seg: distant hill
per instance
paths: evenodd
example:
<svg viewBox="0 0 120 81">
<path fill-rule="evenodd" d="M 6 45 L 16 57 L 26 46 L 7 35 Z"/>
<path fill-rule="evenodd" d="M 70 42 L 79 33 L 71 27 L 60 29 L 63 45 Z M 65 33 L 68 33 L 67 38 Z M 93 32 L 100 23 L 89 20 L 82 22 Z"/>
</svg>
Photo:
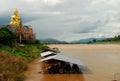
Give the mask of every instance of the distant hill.
<svg viewBox="0 0 120 81">
<path fill-rule="evenodd" d="M 89 43 L 95 41 L 95 42 L 101 40 L 106 40 L 108 38 L 89 38 L 85 39 L 77 40 L 70 42 L 73 43 Z"/>
<path fill-rule="evenodd" d="M 64 44 L 72 43 L 73 44 L 80 44 L 81 42 L 81 44 L 85 43 L 89 43 L 96 42 L 102 40 L 107 40 L 107 38 L 88 38 L 79 40 L 75 40 L 70 42 L 63 41 L 51 38 L 47 38 L 45 39 L 40 39 L 41 42 L 47 43 L 51 43 Z"/>
<path fill-rule="evenodd" d="M 51 38 L 48 38 L 44 39 L 40 39 L 41 42 L 50 43 L 54 43 L 63 44 L 67 44 L 69 42 L 63 41 L 62 41 L 55 39 Z"/>
</svg>

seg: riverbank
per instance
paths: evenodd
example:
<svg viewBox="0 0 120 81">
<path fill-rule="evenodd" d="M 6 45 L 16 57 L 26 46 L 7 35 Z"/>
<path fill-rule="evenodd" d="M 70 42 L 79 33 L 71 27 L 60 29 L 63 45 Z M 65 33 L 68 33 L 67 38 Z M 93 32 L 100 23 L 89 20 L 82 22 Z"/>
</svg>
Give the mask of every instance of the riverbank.
<svg viewBox="0 0 120 81">
<path fill-rule="evenodd" d="M 0 81 L 24 81 L 25 77 L 23 73 L 24 72 L 28 69 L 28 64 L 38 57 L 39 57 L 39 53 L 43 51 L 42 50 L 46 49 L 48 47 L 43 44 L 26 44 L 18 47 L 17 48 L 8 46 L 0 45 Z"/>
</svg>

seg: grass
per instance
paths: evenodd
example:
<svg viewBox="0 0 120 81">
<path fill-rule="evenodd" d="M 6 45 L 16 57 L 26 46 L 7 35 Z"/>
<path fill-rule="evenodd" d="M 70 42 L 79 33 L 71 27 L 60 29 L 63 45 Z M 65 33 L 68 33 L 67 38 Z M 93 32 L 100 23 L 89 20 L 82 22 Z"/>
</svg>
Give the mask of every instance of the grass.
<svg viewBox="0 0 120 81">
<path fill-rule="evenodd" d="M 36 58 L 38 55 L 39 57 L 39 55 L 44 49 L 49 48 L 47 46 L 40 44 L 27 44 L 27 45 L 16 48 L 13 48 L 8 46 L 4 46 L 0 47 L 0 51 L 3 50 L 8 52 L 15 56 L 19 57 L 23 57 L 27 59 L 29 60 L 27 61 L 32 61 L 32 59 Z"/>
<path fill-rule="evenodd" d="M 25 77 L 23 73 L 23 72 L 27 70 L 28 66 L 28 63 L 32 61 L 39 56 L 40 52 L 45 49 L 48 48 L 48 47 L 42 44 L 28 44 L 26 45 L 21 47 L 15 48 L 7 46 L 0 45 L 0 81 L 24 81 Z"/>
</svg>

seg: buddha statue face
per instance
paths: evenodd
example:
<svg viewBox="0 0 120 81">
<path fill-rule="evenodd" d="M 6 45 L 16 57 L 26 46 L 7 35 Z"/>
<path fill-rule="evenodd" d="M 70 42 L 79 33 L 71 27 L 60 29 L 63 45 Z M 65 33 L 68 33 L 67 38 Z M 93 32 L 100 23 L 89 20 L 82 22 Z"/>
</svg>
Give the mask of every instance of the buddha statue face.
<svg viewBox="0 0 120 81">
<path fill-rule="evenodd" d="M 14 15 L 18 15 L 18 10 L 16 9 L 14 9 Z"/>
</svg>

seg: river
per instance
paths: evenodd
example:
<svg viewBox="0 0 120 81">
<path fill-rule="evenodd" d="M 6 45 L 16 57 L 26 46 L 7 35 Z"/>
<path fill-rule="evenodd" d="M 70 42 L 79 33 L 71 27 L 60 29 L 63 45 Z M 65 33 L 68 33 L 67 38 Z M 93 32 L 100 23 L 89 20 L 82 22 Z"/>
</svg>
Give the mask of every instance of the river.
<svg viewBox="0 0 120 81">
<path fill-rule="evenodd" d="M 83 73 L 84 74 L 48 74 L 36 73 L 38 74 L 37 76 L 33 76 L 32 81 L 112 81 L 114 78 L 114 74 L 119 73 L 120 73 L 120 45 L 50 45 L 50 47 L 58 47 L 60 49 L 61 53 L 67 56 L 68 56 L 81 60 L 86 66 L 86 67 L 81 69 Z M 115 76 L 116 79 L 120 79 L 120 74 L 119 74 Z M 36 78 L 39 77 L 39 80 Z M 35 78 L 37 79 L 34 79 Z"/>
</svg>

